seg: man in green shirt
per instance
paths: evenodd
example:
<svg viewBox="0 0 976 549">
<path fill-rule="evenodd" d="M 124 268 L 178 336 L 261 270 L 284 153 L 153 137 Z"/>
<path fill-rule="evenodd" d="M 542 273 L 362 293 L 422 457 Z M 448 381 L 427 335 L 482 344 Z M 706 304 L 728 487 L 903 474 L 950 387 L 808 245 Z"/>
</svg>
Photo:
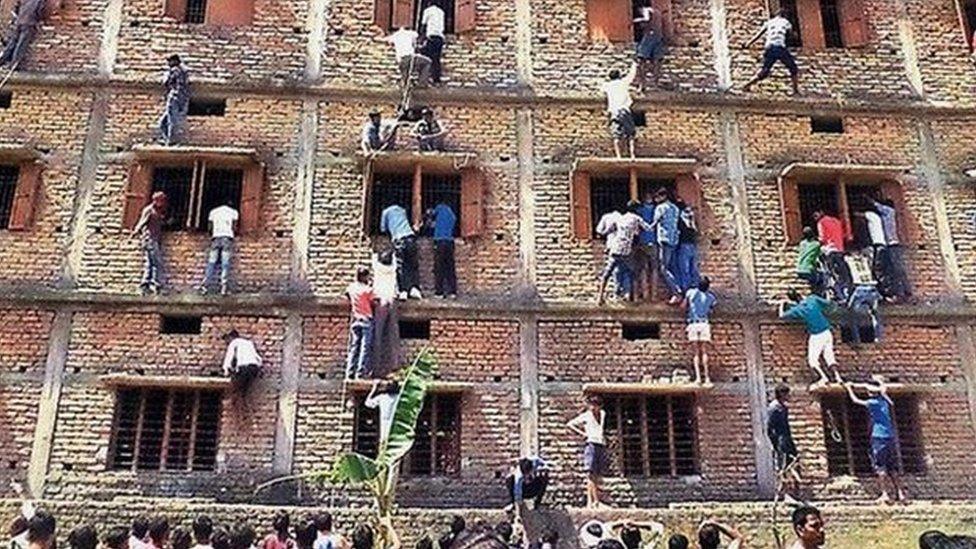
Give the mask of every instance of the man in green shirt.
<svg viewBox="0 0 976 549">
<path fill-rule="evenodd" d="M 803 237 L 798 246 L 798 254 L 796 266 L 797 277 L 808 282 L 813 292 L 820 293 L 822 282 L 822 278 L 818 269 L 821 252 L 821 245 L 813 228 L 806 226 L 803 230 Z"/>
<path fill-rule="evenodd" d="M 831 302 L 816 294 L 811 294 L 801 300 L 799 294 L 794 290 L 790 290 L 787 301 L 780 304 L 779 318 L 786 320 L 798 320 L 804 323 L 809 334 L 808 345 L 808 365 L 820 375 L 814 386 L 827 385 L 829 378 L 820 364 L 821 355 L 827 365 L 839 379 L 834 349 L 834 340 L 831 330 L 831 324 L 825 314 L 834 306 Z"/>
</svg>

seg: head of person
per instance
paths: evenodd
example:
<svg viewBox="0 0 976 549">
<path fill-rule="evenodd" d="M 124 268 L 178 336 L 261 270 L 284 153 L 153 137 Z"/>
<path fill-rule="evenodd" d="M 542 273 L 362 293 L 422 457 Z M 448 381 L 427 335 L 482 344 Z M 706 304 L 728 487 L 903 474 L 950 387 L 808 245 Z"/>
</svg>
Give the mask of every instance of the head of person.
<svg viewBox="0 0 976 549">
<path fill-rule="evenodd" d="M 302 521 L 296 526 L 295 533 L 295 543 L 299 549 L 310 549 L 314 546 L 318 533 L 316 526 L 316 521 L 318 517 L 310 517 Z"/>
<path fill-rule="evenodd" d="M 174 54 L 167 57 L 167 63 L 169 67 L 176 67 L 180 65 L 182 61 L 179 55 Z"/>
<path fill-rule="evenodd" d="M 539 540 L 544 549 L 555 549 L 558 547 L 559 535 L 558 530 L 551 526 L 546 525 L 544 528 L 540 536 Z"/>
<path fill-rule="evenodd" d="M 783 17 L 785 18 L 789 15 L 789 11 L 786 7 L 782 6 L 776 12 L 779 17 Z"/>
<path fill-rule="evenodd" d="M 662 203 L 668 200 L 668 192 L 662 188 L 657 191 L 654 196 L 654 201 L 657 203 Z"/>
<path fill-rule="evenodd" d="M 378 262 L 385 266 L 389 266 L 393 264 L 393 251 L 390 249 L 385 249 L 378 253 Z"/>
<path fill-rule="evenodd" d="M 379 125 L 381 122 L 381 112 L 377 110 L 374 110 L 370 112 L 369 111 L 368 115 L 370 122 L 374 125 Z"/>
<path fill-rule="evenodd" d="M 211 539 L 211 544 L 214 549 L 230 549 L 230 536 L 226 529 L 219 527 L 214 529 Z"/>
<path fill-rule="evenodd" d="M 359 524 L 354 530 L 351 537 L 352 545 L 354 549 L 373 549 L 374 545 L 374 534 L 372 528 L 367 524 Z"/>
<path fill-rule="evenodd" d="M 689 545 L 689 539 L 685 535 L 681 534 L 673 534 L 668 541 L 668 549 L 688 549 Z"/>
<path fill-rule="evenodd" d="M 646 204 L 650 204 L 654 203 L 655 199 L 655 193 L 650 191 L 646 191 L 643 195 L 643 203 Z"/>
<path fill-rule="evenodd" d="M 28 519 L 27 519 L 21 515 L 17 515 L 11 522 L 8 527 L 8 537 L 13 538 L 18 536 L 27 531 L 28 527 Z"/>
<path fill-rule="evenodd" d="M 110 549 L 128 549 L 128 544 L 129 530 L 123 526 L 111 529 L 102 539 L 103 545 Z"/>
<path fill-rule="evenodd" d="M 91 524 L 78 527 L 70 531 L 67 540 L 71 549 L 96 549 L 98 545 L 98 538 L 96 529 Z"/>
<path fill-rule="evenodd" d="M 314 520 L 316 531 L 326 533 L 331 532 L 333 525 L 333 518 L 331 514 L 327 512 L 323 512 L 317 515 L 316 515 Z"/>
<path fill-rule="evenodd" d="M 154 207 L 158 208 L 162 208 L 166 206 L 167 200 L 167 196 L 163 191 L 157 191 L 152 194 L 151 198 L 151 202 Z"/>
<path fill-rule="evenodd" d="M 586 399 L 587 406 L 589 410 L 595 413 L 601 411 L 603 403 L 602 398 L 598 395 L 589 395 Z"/>
<path fill-rule="evenodd" d="M 233 529 L 230 535 L 230 545 L 231 549 L 249 549 L 255 541 L 256 534 L 253 528 L 246 524 L 238 524 Z"/>
<path fill-rule="evenodd" d="M 417 541 L 416 545 L 416 549 L 433 549 L 434 547 L 433 541 L 429 535 L 425 535 Z"/>
<path fill-rule="evenodd" d="M 580 535 L 580 543 L 585 548 L 590 548 L 597 547 L 604 537 L 605 533 L 605 529 L 604 524 L 597 520 L 594 520 L 587 524 Z"/>
<path fill-rule="evenodd" d="M 451 520 L 450 529 L 451 534 L 458 535 L 466 529 L 466 522 L 463 516 L 458 515 L 454 515 Z"/>
<path fill-rule="evenodd" d="M 193 544 L 193 540 L 190 531 L 182 527 L 173 528 L 170 538 L 170 545 L 171 549 L 189 549 Z"/>
<path fill-rule="evenodd" d="M 822 210 L 817 210 L 815 211 L 814 211 L 812 216 L 815 221 L 819 221 L 820 220 L 826 216 L 826 212 Z"/>
<path fill-rule="evenodd" d="M 164 547 L 170 536 L 170 526 L 168 520 L 162 516 L 158 516 L 151 520 L 148 534 L 151 541 L 157 547 Z"/>
<path fill-rule="evenodd" d="M 290 525 L 290 517 L 286 511 L 277 511 L 272 520 L 272 528 L 277 534 L 287 536 Z"/>
<path fill-rule="evenodd" d="M 428 107 L 424 107 L 421 111 L 421 115 L 423 119 L 428 120 L 428 121 L 433 119 L 434 115 L 433 110 Z"/>
<path fill-rule="evenodd" d="M 528 458 L 523 458 L 519 460 L 518 465 L 519 469 L 524 477 L 527 477 L 533 474 L 534 470 L 534 465 L 532 460 Z"/>
<path fill-rule="evenodd" d="M 778 384 L 775 388 L 774 393 L 775 399 L 781 403 L 785 403 L 788 401 L 790 394 L 790 389 L 788 385 L 784 384 Z"/>
<path fill-rule="evenodd" d="M 368 284 L 370 279 L 370 270 L 366 267 L 358 267 L 356 274 L 356 280 L 363 284 Z"/>
<path fill-rule="evenodd" d="M 399 392 L 400 388 L 399 383 L 395 380 L 388 380 L 383 383 L 377 391 L 384 394 L 395 395 Z"/>
<path fill-rule="evenodd" d="M 919 549 L 939 549 L 951 547 L 951 538 L 943 532 L 935 530 L 929 530 L 920 535 L 919 540 Z"/>
<path fill-rule="evenodd" d="M 699 543 L 700 549 L 718 549 L 721 542 L 721 532 L 717 526 L 709 523 L 701 527 L 698 533 Z"/>
<path fill-rule="evenodd" d="M 226 333 L 225 333 L 222 339 L 227 343 L 229 343 L 234 340 L 240 337 L 239 332 L 235 329 L 233 329 Z M 213 522 L 208 518 L 210 517 L 202 516 L 197 519 L 204 519 L 209 526 L 212 534 Z M 194 532 L 196 532 L 196 521 L 194 521 Z"/>
<path fill-rule="evenodd" d="M 802 230 L 803 239 L 808 240 L 816 240 L 816 233 L 812 227 L 806 226 Z"/>
<path fill-rule="evenodd" d="M 55 543 L 56 521 L 52 514 L 44 510 L 39 510 L 28 520 L 27 537 L 30 548 L 47 549 L 53 547 Z"/>
<path fill-rule="evenodd" d="M 640 549 L 642 542 L 642 536 L 640 531 L 638 528 L 631 526 L 624 526 L 620 533 L 620 540 L 626 549 Z"/>
<path fill-rule="evenodd" d="M 803 300 L 800 294 L 796 289 L 792 289 L 787 292 L 786 296 L 789 300 L 795 303 L 798 303 Z"/>
<path fill-rule="evenodd" d="M 624 545 L 620 541 L 613 539 L 605 539 L 600 541 L 597 545 L 597 549 L 625 549 Z"/>
<path fill-rule="evenodd" d="M 193 520 L 192 527 L 193 537 L 198 544 L 208 544 L 212 538 L 214 525 L 212 519 L 206 515 L 199 515 Z M 233 330 L 224 336 L 224 340 L 231 340 L 238 337 L 236 330 Z"/>
<path fill-rule="evenodd" d="M 641 206 L 641 203 L 635 200 L 632 200 L 627 203 L 626 208 L 626 212 L 637 214 Z"/>
<path fill-rule="evenodd" d="M 708 292 L 710 289 L 710 280 L 708 276 L 703 276 L 700 280 L 698 287 L 699 290 L 703 292 Z"/>
<path fill-rule="evenodd" d="M 146 516 L 139 516 L 132 521 L 131 528 L 131 536 L 140 540 L 146 540 L 150 525 L 150 519 Z"/>
<path fill-rule="evenodd" d="M 507 544 L 509 543 L 512 537 L 513 533 L 513 528 L 511 523 L 507 521 L 503 520 L 496 525 L 493 530 L 494 534 L 502 541 Z"/>
<path fill-rule="evenodd" d="M 622 76 L 621 72 L 617 69 L 611 69 L 608 74 L 608 78 L 611 80 L 617 80 L 621 78 Z"/>
<path fill-rule="evenodd" d="M 792 512 L 792 526 L 797 537 L 805 547 L 821 547 L 825 542 L 825 538 L 824 523 L 820 512 L 817 508 L 809 506 L 801 506 Z"/>
<path fill-rule="evenodd" d="M 677 207 L 681 210 L 685 210 L 689 207 L 687 203 L 681 198 L 676 198 L 674 202 Z"/>
</svg>

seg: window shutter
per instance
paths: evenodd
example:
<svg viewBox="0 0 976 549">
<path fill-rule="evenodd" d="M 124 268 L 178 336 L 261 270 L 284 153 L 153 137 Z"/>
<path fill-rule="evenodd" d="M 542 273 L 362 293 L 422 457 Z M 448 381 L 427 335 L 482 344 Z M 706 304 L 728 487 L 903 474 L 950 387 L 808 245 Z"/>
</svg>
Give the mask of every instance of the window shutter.
<svg viewBox="0 0 976 549">
<path fill-rule="evenodd" d="M 653 17 L 656 30 L 660 32 L 665 39 L 670 42 L 673 38 L 672 0 L 651 0 L 651 6 L 654 12 Z"/>
<path fill-rule="evenodd" d="M 164 15 L 177 20 L 183 22 L 186 16 L 187 4 L 187 0 L 164 0 Z"/>
<path fill-rule="evenodd" d="M 152 168 L 136 161 L 130 168 L 128 188 L 127 190 L 123 221 L 123 226 L 128 229 L 133 229 L 138 222 L 143 209 L 148 203 L 150 197 Z"/>
<path fill-rule="evenodd" d="M 820 6 L 820 0 L 797 0 L 796 4 L 797 8 L 797 16 L 800 26 L 799 30 L 801 37 L 804 49 L 823 49 L 826 45 L 821 11 Z"/>
<path fill-rule="evenodd" d="M 263 163 L 254 163 L 245 170 L 241 193 L 240 216 L 240 230 L 241 234 L 257 232 L 260 224 L 261 200 L 265 171 Z"/>
<path fill-rule="evenodd" d="M 384 31 L 386 31 L 391 28 L 392 16 L 392 4 L 393 0 L 374 0 L 374 15 L 373 24 Z"/>
<path fill-rule="evenodd" d="M 11 231 L 20 231 L 29 229 L 32 225 L 37 196 L 40 190 L 41 172 L 42 165 L 38 162 L 30 162 L 20 165 L 18 177 L 8 227 Z"/>
<path fill-rule="evenodd" d="M 476 19 L 476 0 L 455 0 L 455 12 L 454 29 L 456 33 L 463 33 L 473 31 L 475 27 Z"/>
<path fill-rule="evenodd" d="M 470 168 L 462 170 L 461 189 L 461 236 L 467 238 L 479 235 L 484 229 L 485 216 L 484 199 L 484 173 L 477 169 Z"/>
<path fill-rule="evenodd" d="M 896 212 L 896 218 L 898 225 L 899 239 L 900 243 L 904 245 L 916 243 L 921 239 L 921 231 L 917 220 L 908 207 L 904 194 L 904 183 L 894 180 L 889 180 L 882 183 L 882 193 L 884 197 L 892 201 Z"/>
<path fill-rule="evenodd" d="M 254 0 L 208 0 L 206 11 L 206 23 L 211 25 L 222 26 L 245 26 L 249 25 L 253 22 L 254 8 Z"/>
<path fill-rule="evenodd" d="M 374 182 L 372 164 L 372 160 L 367 160 L 364 168 L 363 179 L 362 198 L 361 202 L 362 208 L 361 217 L 362 231 L 364 235 L 370 235 L 372 228 L 371 222 L 372 206 L 372 193 Z"/>
<path fill-rule="evenodd" d="M 633 42 L 633 9 L 630 0 L 587 0 L 587 15 L 590 37 L 592 42 Z"/>
<path fill-rule="evenodd" d="M 845 47 L 862 47 L 869 43 L 870 39 L 870 28 L 868 24 L 868 20 L 861 0 L 840 0 L 838 7 L 843 43 Z"/>
<path fill-rule="evenodd" d="M 694 174 L 685 174 L 676 178 L 675 184 L 677 196 L 692 208 L 695 214 L 699 232 L 704 233 L 713 226 L 713 216 L 712 212 L 704 198 L 700 179 Z"/>
<path fill-rule="evenodd" d="M 780 178 L 779 182 L 782 214 L 784 227 L 784 233 L 789 244 L 795 244 L 799 242 L 802 236 L 802 223 L 799 200 L 799 190 L 796 181 L 782 178 Z"/>
<path fill-rule="evenodd" d="M 588 173 L 583 171 L 576 171 L 572 177 L 571 190 L 571 213 L 572 217 L 573 233 L 576 238 L 582 240 L 588 240 L 592 239 L 591 200 L 590 185 L 590 177 Z"/>
<path fill-rule="evenodd" d="M 411 29 L 415 28 L 414 21 L 414 0 L 392 0 L 392 27 L 397 28 L 405 27 Z"/>
</svg>

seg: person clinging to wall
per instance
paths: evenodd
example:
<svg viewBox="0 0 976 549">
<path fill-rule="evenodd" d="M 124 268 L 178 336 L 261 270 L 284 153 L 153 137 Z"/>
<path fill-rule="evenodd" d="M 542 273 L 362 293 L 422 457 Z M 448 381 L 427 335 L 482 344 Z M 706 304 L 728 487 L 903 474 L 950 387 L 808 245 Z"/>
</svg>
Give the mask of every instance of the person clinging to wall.
<svg viewBox="0 0 976 549">
<path fill-rule="evenodd" d="M 630 87 L 635 79 L 637 72 L 637 64 L 633 63 L 626 75 L 622 75 L 619 70 L 614 69 L 609 72 L 607 81 L 601 84 L 601 91 L 606 95 L 609 124 L 615 155 L 618 158 L 622 157 L 622 151 L 625 145 L 627 147 L 631 158 L 635 158 L 635 149 L 636 127 L 631 107 L 633 102 L 630 92 Z"/>
<path fill-rule="evenodd" d="M 380 220 L 380 232 L 389 235 L 392 243 L 397 264 L 397 278 L 398 296 L 399 300 L 414 299 L 422 299 L 423 295 L 420 289 L 419 262 L 415 228 L 411 224 L 406 211 L 403 207 L 394 203 L 383 210 Z"/>
<path fill-rule="evenodd" d="M 376 298 L 371 283 L 370 270 L 366 267 L 359 267 L 356 273 L 356 279 L 346 288 L 346 296 L 350 304 L 350 330 L 346 366 L 346 379 L 353 379 L 364 378 L 369 375 L 371 366 L 371 355 L 374 333 L 374 309 Z"/>
<path fill-rule="evenodd" d="M 445 42 L 445 13 L 441 4 L 443 0 L 430 0 L 421 15 L 420 26 L 424 41 L 420 49 L 420 53 L 430 59 L 430 78 L 432 84 L 437 85 L 441 84 L 442 72 L 441 59 Z"/>
<path fill-rule="evenodd" d="M 447 131 L 444 125 L 436 119 L 433 110 L 428 107 L 424 107 L 421 113 L 421 119 L 415 123 L 411 136 L 417 140 L 419 150 L 424 152 L 443 151 L 445 138 Z"/>
<path fill-rule="evenodd" d="M 373 154 L 377 152 L 388 151 L 395 149 L 396 133 L 398 126 L 395 120 L 382 119 L 381 111 L 374 110 L 369 113 L 367 122 L 363 126 L 361 131 L 360 146 L 362 153 L 366 155 Z"/>
<path fill-rule="evenodd" d="M 671 296 L 669 301 L 669 305 L 679 305 L 682 300 L 682 292 L 675 274 L 675 259 L 677 250 L 680 243 L 679 222 L 681 212 L 672 200 L 669 191 L 661 187 L 655 194 L 655 203 L 654 218 L 651 225 L 656 232 L 656 242 L 658 250 L 658 263 L 659 273 Z"/>
<path fill-rule="evenodd" d="M 821 245 L 813 228 L 808 226 L 803 228 L 802 238 L 797 247 L 796 274 L 798 278 L 807 282 L 812 293 L 823 294 L 823 278 L 819 269 L 821 254 Z"/>
<path fill-rule="evenodd" d="M 853 283 L 853 278 L 845 256 L 847 233 L 842 222 L 838 217 L 822 210 L 818 210 L 813 213 L 813 218 L 817 224 L 818 237 L 821 244 L 823 258 L 833 280 L 833 298 L 839 302 L 844 302 L 848 299 Z"/>
<path fill-rule="evenodd" d="M 801 478 L 799 472 L 799 454 L 792 434 L 789 415 L 790 386 L 783 384 L 778 384 L 774 390 L 774 398 L 769 404 L 767 410 L 766 433 L 772 447 L 774 463 L 778 478 L 777 497 L 788 497 L 791 493 L 798 494 Z"/>
<path fill-rule="evenodd" d="M 652 228 L 638 213 L 641 204 L 632 200 L 621 213 L 615 216 L 608 214 L 603 217 L 597 227 L 597 232 L 606 238 L 607 256 L 607 262 L 601 276 L 598 303 L 603 304 L 607 282 L 612 275 L 617 275 L 617 291 L 618 297 L 633 298 L 633 279 L 634 245 L 642 231 L 648 231 Z"/>
<path fill-rule="evenodd" d="M 373 312 L 373 336 L 372 351 L 370 357 L 372 378 L 383 378 L 399 368 L 401 354 L 400 349 L 399 318 L 397 301 L 396 268 L 392 250 L 385 249 L 374 255 L 372 262 L 373 290 L 375 300 Z"/>
<path fill-rule="evenodd" d="M 686 310 L 687 323 L 686 332 L 687 338 L 692 348 L 695 373 L 695 383 L 710 383 L 709 364 L 709 349 L 712 344 L 712 336 L 710 324 L 710 315 L 717 301 L 716 297 L 710 290 L 710 279 L 706 276 L 699 281 L 698 287 L 690 289 L 686 292 L 682 306 Z"/>
<path fill-rule="evenodd" d="M 858 384 L 847 382 L 844 385 L 852 402 L 867 409 L 870 420 L 870 442 L 872 466 L 878 478 L 880 493 L 877 503 L 884 504 L 893 502 L 888 490 L 889 483 L 895 501 L 907 503 L 907 496 L 899 479 L 899 452 L 896 439 L 896 428 L 894 422 L 894 402 L 888 394 L 888 389 L 882 376 L 872 375 L 870 383 Z M 855 387 L 868 391 L 868 399 L 862 399 L 855 392 Z"/>
<path fill-rule="evenodd" d="M 399 74 L 399 85 L 404 88 L 409 85 L 414 74 L 418 75 L 415 83 L 419 87 L 425 87 L 430 83 L 431 59 L 425 55 L 416 52 L 418 37 L 417 31 L 406 27 L 401 27 L 383 40 L 393 45 Z"/>
<path fill-rule="evenodd" d="M 700 273 L 698 252 L 699 230 L 694 208 L 679 197 L 674 201 L 680 212 L 678 225 L 679 237 L 679 242 L 674 259 L 674 265 L 673 270 L 679 286 L 683 294 L 698 286 L 701 278 Z"/>
<path fill-rule="evenodd" d="M 827 366 L 839 377 L 834 350 L 834 340 L 831 328 L 831 323 L 825 314 L 836 306 L 833 303 L 815 294 L 811 294 L 802 299 L 796 290 L 790 290 L 787 295 L 787 299 L 780 304 L 779 311 L 779 318 L 787 320 L 798 320 L 803 322 L 809 335 L 808 342 L 807 358 L 809 367 L 818 374 L 818 379 L 813 386 L 825 386 L 830 381 L 820 362 L 822 357 Z"/>
<path fill-rule="evenodd" d="M 794 32 L 793 26 L 787 18 L 788 13 L 785 8 L 780 8 L 775 16 L 766 21 L 757 33 L 751 40 L 744 44 L 743 48 L 748 49 L 760 38 L 765 36 L 765 45 L 762 66 L 758 72 L 743 88 L 743 92 L 749 92 L 754 84 L 769 77 L 773 66 L 778 62 L 782 63 L 789 71 L 793 95 L 799 95 L 799 69 L 794 57 L 787 47 L 787 37 Z"/>
<path fill-rule="evenodd" d="M 10 67 L 11 71 L 16 69 L 24 59 L 30 46 L 36 37 L 37 31 L 42 22 L 58 11 L 63 7 L 63 0 L 19 0 L 12 14 L 12 19 L 4 44 L 4 48 L 0 56 L 0 67 Z"/>
<path fill-rule="evenodd" d="M 140 286 L 142 294 L 158 294 L 161 289 L 163 266 L 161 248 L 162 228 L 166 221 L 168 199 L 165 193 L 158 191 L 152 194 L 150 203 L 143 208 L 140 217 L 131 234 L 133 238 L 139 236 L 145 260 L 144 274 Z"/>
<path fill-rule="evenodd" d="M 586 489 L 586 498 L 587 508 L 592 509 L 606 507 L 602 500 L 602 483 L 609 464 L 609 458 L 606 445 L 605 426 L 607 413 L 603 408 L 602 399 L 597 395 L 587 395 L 586 400 L 586 410 L 568 422 L 566 427 L 584 439 L 583 464 L 587 476 Z"/>
<path fill-rule="evenodd" d="M 434 245 L 434 261 L 433 270 L 435 282 L 435 296 L 452 299 L 457 297 L 457 280 L 455 254 L 455 232 L 457 224 L 457 215 L 449 205 L 441 200 L 425 217 L 425 223 L 431 231 Z"/>
<path fill-rule="evenodd" d="M 904 249 L 900 240 L 898 225 L 898 215 L 893 201 L 887 197 L 875 200 L 871 200 L 871 204 L 879 216 L 886 244 L 885 252 L 888 280 L 886 286 L 885 299 L 890 302 L 902 302 L 911 297 L 911 289 L 906 270 L 904 256 Z"/>
<path fill-rule="evenodd" d="M 638 8 L 638 15 L 634 20 L 634 24 L 640 34 L 640 38 L 636 45 L 635 57 L 638 66 L 637 79 L 639 89 L 643 94 L 651 87 L 658 87 L 660 81 L 662 60 L 665 53 L 665 41 L 661 32 L 656 28 L 654 18 L 660 16 L 647 4 L 643 5 Z M 647 80 L 650 73 L 650 81 Z"/>
<path fill-rule="evenodd" d="M 163 80 L 165 105 L 163 113 L 159 121 L 160 138 L 163 144 L 168 146 L 177 142 L 183 137 L 184 128 L 189 106 L 190 96 L 190 89 L 189 74 L 179 55 L 174 54 L 167 58 L 168 67 Z"/>
<path fill-rule="evenodd" d="M 198 290 L 205 295 L 213 283 L 219 266 L 220 272 L 220 293 L 225 296 L 228 292 L 228 286 L 231 270 L 235 235 L 239 218 L 239 212 L 233 207 L 234 201 L 228 197 L 223 204 L 211 210 L 208 216 L 208 221 L 211 234 L 211 240 L 204 277 Z"/>
<path fill-rule="evenodd" d="M 223 341 L 227 344 L 223 364 L 224 375 L 231 378 L 237 390 L 246 391 L 252 382 L 260 376 L 263 363 L 263 359 L 259 354 L 253 341 L 240 335 L 236 329 L 232 329 L 222 337 Z"/>
</svg>

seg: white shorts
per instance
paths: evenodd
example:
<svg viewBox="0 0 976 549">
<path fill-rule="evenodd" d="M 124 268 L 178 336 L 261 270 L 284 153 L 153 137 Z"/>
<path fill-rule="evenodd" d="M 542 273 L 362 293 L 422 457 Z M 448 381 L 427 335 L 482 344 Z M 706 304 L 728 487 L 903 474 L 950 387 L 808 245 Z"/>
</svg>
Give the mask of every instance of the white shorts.
<svg viewBox="0 0 976 549">
<path fill-rule="evenodd" d="M 696 322 L 687 325 L 686 330 L 688 341 L 695 342 L 711 342 L 712 339 L 710 325 L 708 322 Z"/>
<path fill-rule="evenodd" d="M 834 339 L 831 331 L 827 330 L 819 334 L 814 334 L 809 336 L 808 347 L 808 362 L 811 368 L 818 368 L 820 365 L 820 359 L 821 355 L 828 366 L 832 366 L 836 365 L 836 361 L 834 351 Z"/>
</svg>

